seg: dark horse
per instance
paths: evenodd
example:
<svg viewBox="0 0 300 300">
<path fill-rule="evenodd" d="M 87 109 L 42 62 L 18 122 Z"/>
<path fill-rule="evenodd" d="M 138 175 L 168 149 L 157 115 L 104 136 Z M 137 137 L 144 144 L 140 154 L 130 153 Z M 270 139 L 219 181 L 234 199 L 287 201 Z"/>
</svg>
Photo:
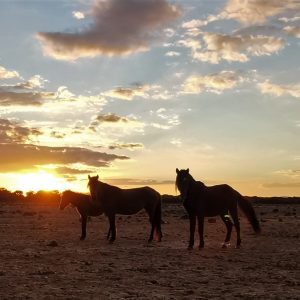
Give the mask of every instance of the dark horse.
<svg viewBox="0 0 300 300">
<path fill-rule="evenodd" d="M 75 207 L 81 216 L 82 233 L 80 239 L 80 240 L 84 240 L 86 236 L 86 228 L 87 220 L 88 216 L 98 216 L 102 214 L 103 210 L 99 207 L 94 205 L 91 201 L 90 196 L 85 194 L 73 192 L 69 190 L 63 192 L 61 196 L 60 209 L 62 210 L 70 204 Z M 110 228 L 107 235 L 107 238 L 109 238 L 110 232 Z"/>
<path fill-rule="evenodd" d="M 106 214 L 109 220 L 111 231 L 110 241 L 112 242 L 116 239 L 115 214 L 131 215 L 138 212 L 144 208 L 148 214 L 151 225 L 151 229 L 150 236 L 148 240 L 149 242 L 153 240 L 154 230 L 156 231 L 157 240 L 161 241 L 162 236 L 161 227 L 161 195 L 153 189 L 149 187 L 145 187 L 128 189 L 124 189 L 104 183 L 98 180 L 99 176 L 98 175 L 93 177 L 88 176 L 89 181 L 88 185 L 93 202 Z"/>
<path fill-rule="evenodd" d="M 228 185 L 224 184 L 207 187 L 204 183 L 197 181 L 190 175 L 189 170 L 180 170 L 176 169 L 177 176 L 176 179 L 176 186 L 179 190 L 183 200 L 183 204 L 189 215 L 190 223 L 190 238 L 188 248 L 192 250 L 194 243 L 194 236 L 196 221 L 196 216 L 198 220 L 198 227 L 200 242 L 199 248 L 204 248 L 204 217 L 210 217 L 219 215 L 225 224 L 227 229 L 227 233 L 223 247 L 226 247 L 227 243 L 230 241 L 232 228 L 233 225 L 230 219 L 231 215 L 237 234 L 237 239 L 236 248 L 240 247 L 241 242 L 240 233 L 240 226 L 237 206 L 239 206 L 245 214 L 256 233 L 260 233 L 260 226 L 253 208 L 250 202 L 244 198 L 241 194 Z"/>
</svg>

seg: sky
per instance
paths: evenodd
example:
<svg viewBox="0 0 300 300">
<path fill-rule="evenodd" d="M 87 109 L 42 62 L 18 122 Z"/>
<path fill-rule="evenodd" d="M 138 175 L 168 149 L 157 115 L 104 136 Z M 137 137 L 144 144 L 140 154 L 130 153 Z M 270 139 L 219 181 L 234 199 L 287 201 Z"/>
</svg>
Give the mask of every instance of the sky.
<svg viewBox="0 0 300 300">
<path fill-rule="evenodd" d="M 300 61 L 299 57 L 300 37 L 300 0 L 252 0 L 68 0 L 60 1 L 0 0 L 0 186 L 10 190 L 69 189 L 86 192 L 87 176 L 98 174 L 102 181 L 125 188 L 149 185 L 163 193 L 175 194 L 175 169 L 189 169 L 194 178 L 208 185 L 227 183 L 245 195 L 270 196 L 300 196 Z"/>
</svg>

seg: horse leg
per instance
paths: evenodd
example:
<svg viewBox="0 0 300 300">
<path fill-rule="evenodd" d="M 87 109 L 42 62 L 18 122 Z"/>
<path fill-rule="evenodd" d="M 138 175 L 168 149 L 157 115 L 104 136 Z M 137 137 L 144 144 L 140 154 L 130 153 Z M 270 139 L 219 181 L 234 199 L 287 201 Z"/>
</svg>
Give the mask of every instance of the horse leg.
<svg viewBox="0 0 300 300">
<path fill-rule="evenodd" d="M 155 226 L 153 219 L 151 222 L 151 230 L 150 235 L 148 241 L 149 243 L 153 241 L 154 232 Z"/>
<path fill-rule="evenodd" d="M 156 220 L 156 229 L 157 241 L 160 242 L 161 242 L 163 236 L 161 228 L 161 217 L 160 215 L 159 219 Z"/>
<path fill-rule="evenodd" d="M 115 214 L 112 214 L 108 216 L 110 225 L 110 229 L 109 230 L 111 235 L 110 236 L 109 242 L 111 242 L 111 243 L 115 241 L 116 237 L 116 233 L 115 218 Z"/>
<path fill-rule="evenodd" d="M 196 215 L 192 214 L 189 215 L 190 223 L 190 236 L 188 248 L 189 250 L 193 249 L 194 243 L 194 237 L 196 222 Z"/>
<path fill-rule="evenodd" d="M 111 229 L 109 226 L 109 229 L 107 233 L 106 239 L 109 240 L 111 233 Z"/>
<path fill-rule="evenodd" d="M 86 232 L 87 216 L 85 215 L 81 215 L 81 227 L 82 231 L 81 235 L 80 240 L 84 240 L 86 237 Z"/>
<path fill-rule="evenodd" d="M 155 209 L 153 220 L 154 218 L 154 226 L 156 233 L 156 238 L 158 242 L 161 242 L 162 237 L 161 224 L 162 220 L 161 213 L 161 203 L 160 200 Z"/>
<path fill-rule="evenodd" d="M 226 248 L 229 243 L 230 239 L 231 239 L 231 235 L 233 224 L 230 219 L 228 215 L 222 214 L 220 216 L 225 225 L 227 229 L 227 232 L 225 240 L 222 246 L 224 248 Z"/>
<path fill-rule="evenodd" d="M 197 217 L 198 221 L 198 225 L 199 241 L 200 239 L 199 245 L 199 249 L 204 248 L 204 216 L 199 215 Z"/>
<path fill-rule="evenodd" d="M 151 225 L 151 229 L 150 234 L 148 241 L 149 243 L 153 241 L 154 232 L 155 228 L 155 217 L 153 209 L 152 210 L 148 207 L 146 205 L 145 209 L 149 217 L 149 221 Z"/>
<path fill-rule="evenodd" d="M 237 207 L 234 207 L 234 208 L 230 210 L 230 213 L 234 223 L 235 229 L 236 227 L 237 239 L 236 248 L 239 248 L 241 244 L 240 231 L 240 224 L 238 216 Z"/>
</svg>

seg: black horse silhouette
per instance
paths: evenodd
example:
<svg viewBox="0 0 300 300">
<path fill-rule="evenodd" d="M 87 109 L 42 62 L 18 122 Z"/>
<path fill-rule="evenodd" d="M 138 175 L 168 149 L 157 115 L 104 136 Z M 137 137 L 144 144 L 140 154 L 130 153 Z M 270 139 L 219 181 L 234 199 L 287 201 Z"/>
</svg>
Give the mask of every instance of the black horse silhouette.
<svg viewBox="0 0 300 300">
<path fill-rule="evenodd" d="M 150 242 L 153 240 L 154 230 L 158 241 L 161 241 L 162 236 L 161 225 L 161 195 L 156 191 L 150 187 L 146 187 L 127 189 L 122 189 L 118 187 L 107 184 L 98 180 L 99 176 L 98 175 L 93 177 L 88 176 L 89 181 L 88 185 L 93 202 L 105 213 L 109 220 L 111 232 L 110 241 L 112 242 L 116 239 L 115 214 L 131 215 L 138 212 L 144 208 L 148 214 L 151 225 L 151 229 L 150 236 L 148 240 Z"/>
<path fill-rule="evenodd" d="M 241 243 L 240 232 L 240 226 L 237 206 L 239 206 L 245 214 L 256 233 L 260 233 L 260 226 L 253 208 L 250 202 L 247 200 L 239 193 L 227 184 L 216 185 L 208 187 L 203 183 L 199 181 L 195 181 L 189 172 L 189 169 L 185 170 L 176 169 L 176 186 L 179 190 L 183 200 L 183 204 L 189 215 L 190 223 L 190 238 L 188 248 L 192 250 L 194 243 L 194 237 L 196 222 L 196 216 L 198 220 L 198 229 L 200 241 L 199 248 L 204 248 L 204 217 L 210 217 L 219 215 L 225 224 L 227 229 L 227 233 L 223 247 L 226 247 L 227 243 L 230 241 L 232 228 L 233 225 L 230 219 L 230 215 L 233 220 L 237 235 L 236 248 L 240 247 Z"/>
<path fill-rule="evenodd" d="M 81 216 L 82 233 L 80 239 L 80 240 L 84 240 L 86 237 L 86 230 L 87 220 L 88 216 L 97 216 L 102 215 L 103 211 L 99 206 L 95 206 L 91 201 L 90 196 L 88 195 L 67 190 L 63 192 L 61 196 L 60 209 L 62 210 L 70 204 L 75 207 Z M 110 233 L 110 229 L 108 231 L 107 238 L 108 240 Z"/>
</svg>

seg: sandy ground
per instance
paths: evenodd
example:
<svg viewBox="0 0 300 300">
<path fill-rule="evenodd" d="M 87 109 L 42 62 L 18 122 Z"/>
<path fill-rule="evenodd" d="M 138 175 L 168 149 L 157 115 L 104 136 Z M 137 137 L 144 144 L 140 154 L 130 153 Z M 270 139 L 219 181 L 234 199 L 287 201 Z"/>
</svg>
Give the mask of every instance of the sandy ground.
<svg viewBox="0 0 300 300">
<path fill-rule="evenodd" d="M 226 249 L 220 248 L 225 235 L 225 228 L 221 220 L 217 218 L 216 223 L 205 223 L 206 245 L 204 251 L 196 248 L 192 251 L 186 250 L 188 235 L 188 220 L 182 219 L 184 211 L 180 205 L 164 204 L 163 220 L 167 222 L 163 226 L 164 239 L 161 243 L 154 242 L 150 245 L 146 242 L 150 228 L 146 215 L 142 213 L 129 217 L 120 217 L 117 222 L 118 234 L 115 244 L 108 244 L 105 237 L 108 226 L 105 216 L 94 218 L 88 224 L 87 240 L 79 242 L 80 230 L 79 216 L 72 207 L 59 211 L 56 203 L 50 204 L 43 203 L 1 202 L 0 209 L 0 299 L 185 299 L 300 299 L 300 252 L 300 205 L 263 205 L 255 207 L 262 225 L 262 235 L 255 236 L 246 220 L 241 215 L 242 249 L 235 249 L 235 231 L 232 237 L 232 246 Z"/>
</svg>

